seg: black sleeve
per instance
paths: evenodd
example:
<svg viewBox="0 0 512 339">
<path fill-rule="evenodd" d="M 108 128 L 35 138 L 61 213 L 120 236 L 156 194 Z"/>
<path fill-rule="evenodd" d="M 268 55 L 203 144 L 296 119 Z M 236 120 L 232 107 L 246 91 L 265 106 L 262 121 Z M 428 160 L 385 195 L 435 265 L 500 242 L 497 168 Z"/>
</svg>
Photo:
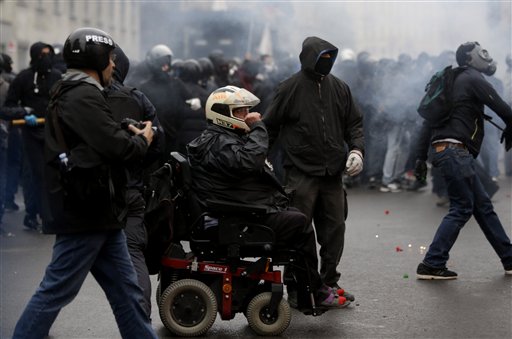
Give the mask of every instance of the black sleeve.
<svg viewBox="0 0 512 339">
<path fill-rule="evenodd" d="M 512 110 L 510 106 L 505 103 L 494 88 L 488 81 L 482 77 L 473 79 L 475 94 L 479 100 L 481 102 L 495 112 L 508 126 L 512 126 Z"/>
<path fill-rule="evenodd" d="M 287 95 L 285 90 L 283 90 L 282 85 L 279 85 L 276 90 L 274 94 L 273 98 L 265 113 L 264 112 L 263 120 L 267 129 L 268 133 L 269 143 L 269 150 L 273 146 L 280 133 L 281 125 L 284 124 L 287 107 L 286 100 Z"/>
<path fill-rule="evenodd" d="M 350 150 L 356 149 L 360 151 L 364 154 L 364 144 L 363 121 L 363 117 L 359 109 L 355 103 L 347 85 L 346 87 L 348 104 L 347 109 L 345 123 L 345 129 L 344 133 L 345 139 Z"/>
<path fill-rule="evenodd" d="M 0 118 L 7 120 L 22 119 L 26 114 L 25 109 L 19 104 L 22 100 L 23 90 L 23 80 L 21 76 L 17 76 L 10 85 L 7 94 L 4 104 L 0 111 Z"/>
<path fill-rule="evenodd" d="M 147 141 L 142 135 L 132 136 L 126 131 L 120 128 L 118 123 L 115 122 L 111 115 L 110 110 L 106 101 L 99 91 L 91 85 L 83 85 L 81 90 L 76 91 L 69 105 L 63 115 L 63 121 L 67 125 L 88 145 L 97 153 L 108 159 L 125 162 L 140 159 L 145 155 L 148 146 Z"/>
<path fill-rule="evenodd" d="M 210 160 L 215 168 L 219 168 L 226 172 L 235 171 L 239 175 L 247 175 L 248 173 L 261 171 L 264 167 L 268 149 L 268 136 L 267 131 L 263 122 L 257 122 L 252 126 L 251 130 L 248 134 L 248 138 L 243 142 L 221 135 L 216 146 L 217 148 Z"/>
</svg>

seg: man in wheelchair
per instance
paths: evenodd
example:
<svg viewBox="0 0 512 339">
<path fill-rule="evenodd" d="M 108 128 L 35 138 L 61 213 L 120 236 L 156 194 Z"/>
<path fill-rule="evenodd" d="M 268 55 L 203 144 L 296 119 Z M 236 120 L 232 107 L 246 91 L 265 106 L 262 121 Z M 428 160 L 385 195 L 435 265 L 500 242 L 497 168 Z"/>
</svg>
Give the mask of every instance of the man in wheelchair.
<svg viewBox="0 0 512 339">
<path fill-rule="evenodd" d="M 308 280 L 315 299 L 314 304 L 327 308 L 343 308 L 351 302 L 323 283 L 317 270 L 318 264 L 315 235 L 312 226 L 308 223 L 305 215 L 296 209 L 288 207 L 289 200 L 283 188 L 273 173 L 271 165 L 266 159 L 268 151 L 268 133 L 259 113 L 249 111 L 261 101 L 247 90 L 232 86 L 227 86 L 215 90 L 209 97 L 205 107 L 208 124 L 207 129 L 187 146 L 189 164 L 191 169 L 193 191 L 206 210 L 208 201 L 220 200 L 242 205 L 258 205 L 263 207 L 264 213 L 245 213 L 244 218 L 251 222 L 268 226 L 272 229 L 275 235 L 275 248 L 280 249 L 291 249 L 300 254 L 297 259 L 302 262 L 297 265 L 298 269 L 285 268 L 284 282 L 287 286 L 291 306 L 297 306 L 294 296 L 298 295 L 298 305 L 311 304 L 308 293 L 300 290 L 301 282 Z"/>
</svg>

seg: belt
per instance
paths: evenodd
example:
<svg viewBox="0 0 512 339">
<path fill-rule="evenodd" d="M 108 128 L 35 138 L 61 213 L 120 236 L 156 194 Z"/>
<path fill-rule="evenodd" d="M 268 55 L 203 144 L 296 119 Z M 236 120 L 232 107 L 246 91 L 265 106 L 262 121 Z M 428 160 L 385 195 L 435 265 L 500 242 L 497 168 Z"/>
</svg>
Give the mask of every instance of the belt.
<svg viewBox="0 0 512 339">
<path fill-rule="evenodd" d="M 443 142 L 438 142 L 434 144 L 433 145 L 436 153 L 441 152 L 448 148 L 453 148 L 466 149 L 466 147 L 465 145 L 461 143 Z"/>
</svg>

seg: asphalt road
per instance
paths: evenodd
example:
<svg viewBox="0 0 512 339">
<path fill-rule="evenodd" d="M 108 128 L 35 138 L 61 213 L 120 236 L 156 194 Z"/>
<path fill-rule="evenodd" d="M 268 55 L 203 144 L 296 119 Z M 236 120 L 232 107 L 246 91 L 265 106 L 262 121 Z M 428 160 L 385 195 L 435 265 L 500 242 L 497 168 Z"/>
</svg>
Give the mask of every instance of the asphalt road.
<svg viewBox="0 0 512 339">
<path fill-rule="evenodd" d="M 512 338 L 512 276 L 506 276 L 498 258 L 473 219 L 463 229 L 452 251 L 449 267 L 459 273 L 459 279 L 452 281 L 420 281 L 415 279 L 415 270 L 431 240 L 440 221 L 447 209 L 434 206 L 435 197 L 427 190 L 420 192 L 382 193 L 361 188 L 349 189 L 349 218 L 347 222 L 346 245 L 341 265 L 342 273 L 342 286 L 356 296 L 356 301 L 346 309 L 330 311 L 319 317 L 307 316 L 293 310 L 291 324 L 281 337 L 291 338 Z M 22 225 L 24 211 L 5 214 L 3 228 L 8 233 L 0 236 L 0 338 L 10 338 L 16 322 L 28 300 L 38 285 L 49 261 L 54 237 L 26 230 Z M 51 338 L 120 338 L 109 304 L 102 291 L 90 275 L 77 298 L 62 310 L 50 332 Z M 207 334 L 208 338 L 257 337 L 248 326 L 244 315 L 238 314 L 232 321 L 222 321 L 219 317 Z M 500 178 L 500 189 L 493 199 L 496 210 L 510 236 L 512 232 L 512 178 Z M 155 301 L 153 301 L 153 325 L 161 339 L 171 336 L 161 323 Z M 153 276 L 153 287 L 156 288 L 156 277 Z"/>
</svg>

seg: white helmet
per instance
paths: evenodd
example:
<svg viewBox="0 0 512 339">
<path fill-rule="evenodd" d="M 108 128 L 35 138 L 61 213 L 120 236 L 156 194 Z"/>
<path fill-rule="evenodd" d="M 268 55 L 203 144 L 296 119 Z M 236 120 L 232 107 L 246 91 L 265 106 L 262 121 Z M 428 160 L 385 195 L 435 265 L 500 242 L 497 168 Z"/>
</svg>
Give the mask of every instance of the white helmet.
<svg viewBox="0 0 512 339">
<path fill-rule="evenodd" d="M 234 108 L 247 107 L 251 108 L 257 105 L 261 101 L 255 95 L 245 89 L 234 86 L 225 86 L 213 91 L 207 99 L 205 110 L 207 120 L 218 126 L 233 130 L 242 130 L 249 131 L 250 129 L 243 119 L 235 117 L 232 112 Z"/>
<path fill-rule="evenodd" d="M 171 68 L 171 62 L 173 55 L 172 50 L 167 46 L 163 44 L 159 44 L 154 46 L 147 52 L 146 57 L 146 61 L 152 70 L 157 71 L 161 71 L 161 69 L 166 63 Z"/>
</svg>

